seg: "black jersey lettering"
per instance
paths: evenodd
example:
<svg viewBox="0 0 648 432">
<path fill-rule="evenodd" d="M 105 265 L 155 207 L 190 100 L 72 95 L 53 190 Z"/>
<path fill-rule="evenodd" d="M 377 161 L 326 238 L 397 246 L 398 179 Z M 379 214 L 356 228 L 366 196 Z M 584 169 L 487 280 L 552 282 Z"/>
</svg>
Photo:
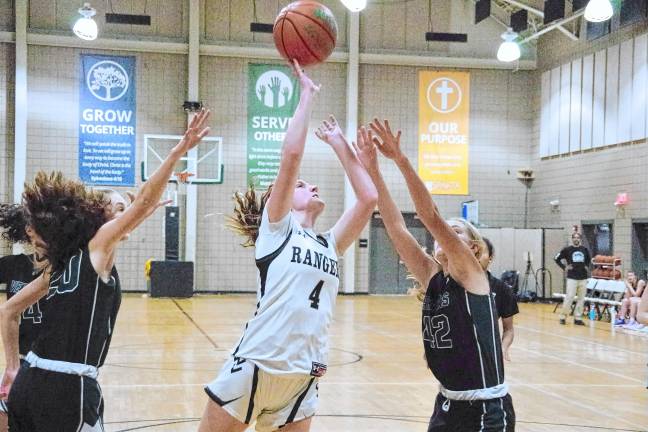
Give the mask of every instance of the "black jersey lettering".
<svg viewBox="0 0 648 432">
<path fill-rule="evenodd" d="M 324 257 L 322 265 L 322 270 L 327 273 L 329 272 L 329 264 L 330 260 L 326 257 Z"/>
<path fill-rule="evenodd" d="M 303 264 L 311 266 L 313 266 L 311 259 L 311 253 L 310 249 L 307 249 L 305 255 L 303 262 Z"/>
<path fill-rule="evenodd" d="M 301 248 L 294 246 L 293 247 L 293 253 L 292 257 L 291 262 L 301 263 Z"/>
<path fill-rule="evenodd" d="M 314 254 L 314 267 L 321 269 L 322 267 L 323 254 L 317 252 L 313 252 Z"/>
<path fill-rule="evenodd" d="M 322 253 L 306 249 L 302 260 L 302 248 L 295 246 L 293 246 L 291 262 L 310 266 L 339 278 L 339 270 L 337 261 L 327 257 Z"/>
</svg>

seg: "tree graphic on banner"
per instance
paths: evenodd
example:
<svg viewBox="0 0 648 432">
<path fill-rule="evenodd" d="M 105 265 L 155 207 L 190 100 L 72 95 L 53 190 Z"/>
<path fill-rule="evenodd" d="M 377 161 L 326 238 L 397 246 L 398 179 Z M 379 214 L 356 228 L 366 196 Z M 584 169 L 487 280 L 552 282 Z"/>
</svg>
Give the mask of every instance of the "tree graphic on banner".
<svg viewBox="0 0 648 432">
<path fill-rule="evenodd" d="M 95 91 L 104 88 L 106 92 L 105 99 L 111 99 L 111 89 L 116 88 L 124 88 L 127 84 L 127 77 L 119 70 L 113 66 L 109 66 L 105 67 L 97 67 L 92 72 L 92 80 L 90 84 L 90 88 Z"/>
</svg>

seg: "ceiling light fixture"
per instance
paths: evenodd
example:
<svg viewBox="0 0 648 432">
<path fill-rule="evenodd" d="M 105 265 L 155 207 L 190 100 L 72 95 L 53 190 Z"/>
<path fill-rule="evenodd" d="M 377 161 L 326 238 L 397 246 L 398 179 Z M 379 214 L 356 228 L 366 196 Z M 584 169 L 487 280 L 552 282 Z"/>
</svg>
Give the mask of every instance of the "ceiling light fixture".
<svg viewBox="0 0 648 432">
<path fill-rule="evenodd" d="M 366 6 L 367 4 L 367 0 L 341 0 L 342 4 L 346 7 L 352 12 L 359 12 L 363 10 Z"/>
<path fill-rule="evenodd" d="M 96 40 L 98 33 L 98 28 L 96 22 L 91 18 L 96 14 L 96 10 L 90 6 L 90 3 L 84 3 L 83 7 L 77 10 L 83 16 L 77 20 L 73 27 L 73 32 L 80 38 L 86 40 Z"/>
<path fill-rule="evenodd" d="M 518 44 L 515 40 L 519 35 L 510 28 L 508 28 L 506 32 L 502 33 L 501 37 L 504 41 L 500 46 L 497 53 L 497 57 L 499 61 L 506 62 L 511 62 L 519 59 L 521 55 L 520 48 Z"/>
<path fill-rule="evenodd" d="M 590 0 L 586 7 L 584 15 L 586 20 L 590 22 L 603 22 L 608 20 L 612 17 L 614 12 L 612 5 L 609 0 Z"/>
</svg>

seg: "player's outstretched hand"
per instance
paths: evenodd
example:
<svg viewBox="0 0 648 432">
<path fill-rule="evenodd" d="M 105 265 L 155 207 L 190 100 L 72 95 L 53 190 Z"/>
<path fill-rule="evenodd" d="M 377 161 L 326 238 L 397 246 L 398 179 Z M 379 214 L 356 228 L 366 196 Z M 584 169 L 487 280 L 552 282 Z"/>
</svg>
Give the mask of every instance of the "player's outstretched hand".
<svg viewBox="0 0 648 432">
<path fill-rule="evenodd" d="M 343 133 L 336 119 L 333 115 L 329 115 L 329 119 L 323 121 L 315 132 L 315 134 L 319 139 L 328 144 L 334 147 L 338 145 L 345 145 L 346 141 Z"/>
<path fill-rule="evenodd" d="M 166 199 L 168 200 L 164 200 L 160 201 L 153 207 L 149 210 L 149 214 L 153 214 L 156 210 L 160 208 L 171 204 L 174 201 L 171 199 Z M 130 203 L 129 205 L 136 201 L 137 195 L 131 191 L 127 191 L 126 194 L 128 196 Z"/>
<path fill-rule="evenodd" d="M 210 132 L 210 128 L 205 125 L 211 113 L 209 109 L 202 108 L 192 119 L 189 126 L 179 143 L 177 144 L 176 149 L 182 153 L 185 153 L 197 146 L 204 137 Z"/>
<path fill-rule="evenodd" d="M 357 141 L 352 144 L 360 161 L 369 174 L 370 173 L 378 172 L 379 169 L 377 153 L 373 135 L 371 130 L 368 131 L 363 125 L 357 132 Z"/>
<path fill-rule="evenodd" d="M 291 65 L 294 75 L 299 79 L 300 87 L 302 92 L 307 92 L 316 94 L 320 91 L 321 85 L 316 85 L 300 66 L 299 62 L 294 58 Z"/>
<path fill-rule="evenodd" d="M 384 120 L 382 123 L 376 118 L 368 125 L 378 137 L 372 139 L 383 156 L 396 161 L 397 160 L 405 157 L 400 147 L 400 143 L 401 131 L 399 130 L 395 136 L 392 132 L 388 120 Z"/>
</svg>

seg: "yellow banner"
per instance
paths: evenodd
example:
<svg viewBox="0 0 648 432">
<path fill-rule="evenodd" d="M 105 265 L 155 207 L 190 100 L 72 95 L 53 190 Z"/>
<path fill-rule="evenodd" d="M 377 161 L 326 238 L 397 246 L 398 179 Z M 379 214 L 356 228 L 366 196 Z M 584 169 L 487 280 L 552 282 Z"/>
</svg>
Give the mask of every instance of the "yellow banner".
<svg viewBox="0 0 648 432">
<path fill-rule="evenodd" d="M 456 195 L 468 195 L 469 141 L 470 88 L 470 74 L 466 72 L 420 71 L 419 76 L 419 130 L 418 141 L 419 145 L 418 172 L 431 194 Z"/>
</svg>

